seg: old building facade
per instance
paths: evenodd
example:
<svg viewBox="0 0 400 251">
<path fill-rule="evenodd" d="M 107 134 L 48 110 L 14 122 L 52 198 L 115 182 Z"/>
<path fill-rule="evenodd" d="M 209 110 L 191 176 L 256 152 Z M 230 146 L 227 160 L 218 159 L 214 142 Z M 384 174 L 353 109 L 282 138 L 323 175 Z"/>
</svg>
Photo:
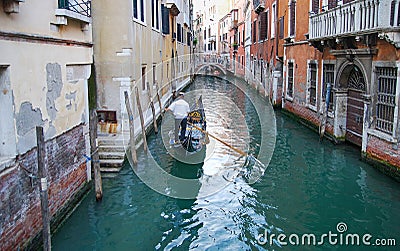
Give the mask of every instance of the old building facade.
<svg viewBox="0 0 400 251">
<path fill-rule="evenodd" d="M 41 126 L 44 132 L 45 148 L 45 164 L 47 171 L 47 188 L 49 199 L 49 211 L 52 222 L 59 220 L 74 199 L 78 197 L 91 178 L 90 165 L 84 156 L 90 156 L 88 96 L 88 82 L 91 75 L 92 55 L 92 31 L 90 1 L 45 1 L 38 9 L 36 1 L 2 1 L 0 5 L 0 21 L 1 25 L 0 38 L 0 87 L 1 91 L 0 104 L 3 119 L 0 125 L 0 197 L 2 202 L 0 206 L 0 250 L 23 249 L 40 242 L 42 225 L 39 184 L 44 181 L 39 179 L 36 134 L 36 126 Z"/>
<path fill-rule="evenodd" d="M 190 72 L 190 60 L 189 55 L 192 41 L 190 29 L 189 10 L 189 0 L 157 0 L 147 1 L 142 0 L 133 2 L 125 1 L 112 2 L 106 1 L 97 1 L 93 3 L 94 43 L 94 58 L 96 70 L 96 77 L 98 100 L 98 109 L 116 115 L 112 116 L 113 120 L 109 122 L 117 124 L 116 133 L 129 130 L 127 114 L 124 101 L 124 92 L 134 93 L 137 87 L 142 105 L 147 110 L 150 99 L 149 93 L 154 94 L 159 90 L 160 94 L 172 93 L 176 89 L 177 81 L 183 81 L 180 76 Z M 136 102 L 133 94 L 131 104 Z M 135 118 L 139 110 L 134 109 Z M 107 37 L 103 34 L 113 34 Z"/>
<path fill-rule="evenodd" d="M 319 72 L 319 99 L 326 100 L 328 96 L 332 102 L 328 108 L 333 135 L 335 139 L 344 140 L 351 142 L 360 147 L 363 155 L 368 160 L 380 163 L 379 167 L 399 179 L 400 156 L 399 145 L 400 134 L 399 113 L 399 72 L 399 53 L 400 43 L 398 3 L 390 1 L 345 1 L 341 3 L 331 2 L 326 3 L 314 1 L 310 6 L 312 13 L 309 18 L 309 40 L 314 48 L 320 51 L 322 58 L 311 65 Z"/>
</svg>

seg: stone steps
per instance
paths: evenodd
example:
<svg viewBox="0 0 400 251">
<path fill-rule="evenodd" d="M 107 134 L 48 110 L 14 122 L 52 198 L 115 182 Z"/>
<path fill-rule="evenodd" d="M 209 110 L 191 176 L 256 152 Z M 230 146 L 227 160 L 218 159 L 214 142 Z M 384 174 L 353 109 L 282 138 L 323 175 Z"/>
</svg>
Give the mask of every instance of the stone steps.
<svg viewBox="0 0 400 251">
<path fill-rule="evenodd" d="M 118 135 L 101 135 L 98 137 L 99 151 L 100 169 L 103 177 L 105 178 L 114 177 L 118 174 L 122 167 L 125 159 L 125 149 L 127 142 L 124 137 L 125 136 L 120 134 Z"/>
</svg>

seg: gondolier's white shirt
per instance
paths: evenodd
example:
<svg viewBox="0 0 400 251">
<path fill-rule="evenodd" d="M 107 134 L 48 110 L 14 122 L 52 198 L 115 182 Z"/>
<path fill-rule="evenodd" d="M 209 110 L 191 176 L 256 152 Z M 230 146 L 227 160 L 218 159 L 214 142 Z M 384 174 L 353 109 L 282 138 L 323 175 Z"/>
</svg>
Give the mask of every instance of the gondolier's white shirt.
<svg viewBox="0 0 400 251">
<path fill-rule="evenodd" d="M 169 109 L 173 112 L 175 119 L 181 119 L 185 118 L 190 111 L 190 109 L 189 105 L 184 99 L 180 98 L 174 102 L 170 105 Z"/>
</svg>

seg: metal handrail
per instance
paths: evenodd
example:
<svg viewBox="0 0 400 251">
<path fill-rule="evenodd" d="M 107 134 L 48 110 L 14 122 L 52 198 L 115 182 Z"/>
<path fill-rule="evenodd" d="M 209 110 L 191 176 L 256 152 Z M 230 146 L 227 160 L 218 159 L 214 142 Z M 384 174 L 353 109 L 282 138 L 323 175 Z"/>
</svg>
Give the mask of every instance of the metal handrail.
<svg viewBox="0 0 400 251">
<path fill-rule="evenodd" d="M 64 9 L 69 10 L 76 13 L 89 17 L 91 17 L 91 0 L 58 0 L 58 8 L 60 9 Z"/>
</svg>

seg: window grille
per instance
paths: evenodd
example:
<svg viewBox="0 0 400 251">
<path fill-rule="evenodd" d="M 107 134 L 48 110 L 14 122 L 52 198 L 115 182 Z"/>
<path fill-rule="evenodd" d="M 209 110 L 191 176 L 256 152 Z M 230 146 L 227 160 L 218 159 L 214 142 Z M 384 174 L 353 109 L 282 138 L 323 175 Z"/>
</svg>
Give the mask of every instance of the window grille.
<svg viewBox="0 0 400 251">
<path fill-rule="evenodd" d="M 386 133 L 392 134 L 394 125 L 395 101 L 396 97 L 397 75 L 397 68 L 377 67 L 377 92 L 376 115 L 376 129 Z"/>
</svg>

